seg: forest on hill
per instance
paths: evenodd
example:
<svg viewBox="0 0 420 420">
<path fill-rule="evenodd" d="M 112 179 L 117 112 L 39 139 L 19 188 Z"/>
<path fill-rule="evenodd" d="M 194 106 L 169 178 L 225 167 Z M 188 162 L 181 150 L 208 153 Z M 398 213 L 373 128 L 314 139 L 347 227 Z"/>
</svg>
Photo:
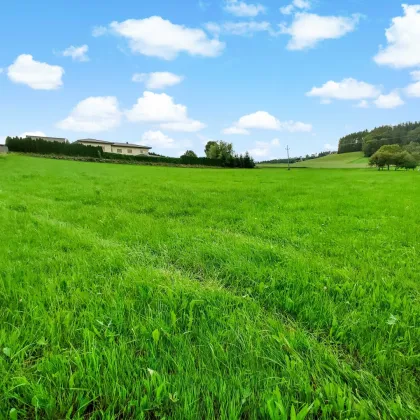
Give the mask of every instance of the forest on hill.
<svg viewBox="0 0 420 420">
<path fill-rule="evenodd" d="M 403 147 L 410 145 L 412 142 L 415 145 L 420 143 L 420 122 L 409 122 L 393 126 L 388 125 L 375 128 L 370 131 L 367 130 L 353 133 L 342 137 L 339 141 L 338 153 L 345 153 L 359 151 L 363 151 L 366 157 L 370 157 L 383 146 L 386 145 L 397 144 Z"/>
</svg>

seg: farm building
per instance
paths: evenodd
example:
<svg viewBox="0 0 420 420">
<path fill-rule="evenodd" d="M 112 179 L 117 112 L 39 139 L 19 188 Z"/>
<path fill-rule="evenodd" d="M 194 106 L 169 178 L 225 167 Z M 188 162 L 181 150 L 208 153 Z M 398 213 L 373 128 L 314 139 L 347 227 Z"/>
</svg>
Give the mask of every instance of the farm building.
<svg viewBox="0 0 420 420">
<path fill-rule="evenodd" d="M 110 153 L 115 153 L 127 155 L 141 155 L 148 156 L 151 147 L 134 144 L 126 143 L 111 142 L 102 140 L 92 139 L 81 139 L 74 142 L 80 144 L 92 146 L 98 146 L 102 147 L 103 151 Z"/>
<path fill-rule="evenodd" d="M 1 145 L 0 143 L 0 154 L 3 154 L 8 153 L 8 147 L 4 145 Z"/>
<path fill-rule="evenodd" d="M 69 141 L 65 138 L 47 137 L 42 136 L 26 135 L 26 139 L 27 138 L 34 140 L 40 139 L 46 141 L 51 142 L 55 142 L 66 143 Z"/>
</svg>

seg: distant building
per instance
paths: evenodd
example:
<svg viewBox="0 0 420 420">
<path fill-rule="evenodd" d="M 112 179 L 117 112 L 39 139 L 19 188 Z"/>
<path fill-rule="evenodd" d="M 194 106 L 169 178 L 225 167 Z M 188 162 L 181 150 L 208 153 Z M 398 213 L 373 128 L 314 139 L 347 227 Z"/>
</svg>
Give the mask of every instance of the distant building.
<svg viewBox="0 0 420 420">
<path fill-rule="evenodd" d="M 134 144 L 113 142 L 106 141 L 94 139 L 81 139 L 74 142 L 81 144 L 91 146 L 101 146 L 104 152 L 120 154 L 129 155 L 141 155 L 148 156 L 151 147 Z"/>
<path fill-rule="evenodd" d="M 68 143 L 68 140 L 65 138 L 47 137 L 30 135 L 26 135 L 26 139 L 27 138 L 34 140 L 40 139 L 45 141 L 52 142 Z"/>
<path fill-rule="evenodd" d="M 8 153 L 8 147 L 4 145 L 1 145 L 0 143 L 0 154 L 4 154 Z"/>
</svg>

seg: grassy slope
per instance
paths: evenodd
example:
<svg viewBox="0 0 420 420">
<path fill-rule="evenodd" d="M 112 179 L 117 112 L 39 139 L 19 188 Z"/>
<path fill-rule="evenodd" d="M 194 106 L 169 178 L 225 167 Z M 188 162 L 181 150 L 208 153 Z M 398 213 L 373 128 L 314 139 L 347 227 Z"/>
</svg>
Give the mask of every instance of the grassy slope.
<svg viewBox="0 0 420 420">
<path fill-rule="evenodd" d="M 314 168 L 329 168 L 333 169 L 366 168 L 368 167 L 368 158 L 364 158 L 363 152 L 350 152 L 352 153 L 339 154 L 335 154 L 326 156 L 319 158 L 297 163 L 293 164 L 292 167 L 296 167 L 303 168 L 301 167 Z M 263 164 L 258 166 L 262 168 L 277 167 L 287 167 L 287 164 Z"/>
<path fill-rule="evenodd" d="M 386 414 L 402 418 L 419 418 L 416 403 L 420 397 L 418 377 L 419 355 L 419 217 L 418 173 L 363 171 L 260 171 L 204 170 L 103 165 L 9 156 L 0 160 L 0 347 L 0 414 L 16 408 L 22 418 L 139 418 L 143 415 L 177 418 L 281 418 L 311 406 L 308 416 L 372 418 Z"/>
</svg>

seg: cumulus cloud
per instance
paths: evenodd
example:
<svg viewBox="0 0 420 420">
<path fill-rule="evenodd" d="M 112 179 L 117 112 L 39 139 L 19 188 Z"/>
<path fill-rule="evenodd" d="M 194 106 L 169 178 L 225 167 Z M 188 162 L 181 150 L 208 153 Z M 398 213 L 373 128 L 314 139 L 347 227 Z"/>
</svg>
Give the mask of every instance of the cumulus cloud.
<svg viewBox="0 0 420 420">
<path fill-rule="evenodd" d="M 411 97 L 420 97 L 420 71 L 417 70 L 410 73 L 410 74 L 412 78 L 415 82 L 407 86 L 405 90 L 406 95 L 410 96 Z"/>
<path fill-rule="evenodd" d="M 294 0 L 292 3 L 286 6 L 280 8 L 280 12 L 285 15 L 289 15 L 293 13 L 296 9 L 307 10 L 311 8 L 311 4 L 310 1 L 306 0 Z"/>
<path fill-rule="evenodd" d="M 205 27 L 208 31 L 216 35 L 224 34 L 233 35 L 246 36 L 250 36 L 258 32 L 267 32 L 273 35 L 275 35 L 270 23 L 265 21 L 258 22 L 254 21 L 245 21 L 241 22 L 226 22 L 219 24 L 211 22 L 206 24 Z"/>
<path fill-rule="evenodd" d="M 367 100 L 362 100 L 356 104 L 355 107 L 360 108 L 369 108 L 369 104 Z"/>
<path fill-rule="evenodd" d="M 318 97 L 322 100 L 330 100 L 334 99 L 339 100 L 358 100 L 378 97 L 381 92 L 379 88 L 371 84 L 351 78 L 345 78 L 341 82 L 329 81 L 320 87 L 314 87 L 305 95 L 312 97 Z"/>
<path fill-rule="evenodd" d="M 27 136 L 33 136 L 46 137 L 46 134 L 44 132 L 40 131 L 31 131 L 27 132 L 21 133 L 19 137 L 24 138 Z"/>
<path fill-rule="evenodd" d="M 120 124 L 121 118 L 121 114 L 117 98 L 109 96 L 107 97 L 90 97 L 85 99 L 78 103 L 67 118 L 57 123 L 57 127 L 61 129 L 79 132 L 97 132 L 106 131 L 116 127 Z"/>
<path fill-rule="evenodd" d="M 179 122 L 175 122 L 163 123 L 160 125 L 162 129 L 169 130 L 169 131 L 188 132 L 196 132 L 200 131 L 205 128 L 206 128 L 206 124 L 196 120 L 186 120 L 188 121 Z"/>
<path fill-rule="evenodd" d="M 281 33 L 292 36 L 286 47 L 290 50 L 301 50 L 315 47 L 320 42 L 324 40 L 341 38 L 348 33 L 355 30 L 360 19 L 360 15 L 352 15 L 351 17 L 331 16 L 320 16 L 315 14 L 305 13 L 297 13 L 289 27 L 284 24 L 279 25 Z"/>
<path fill-rule="evenodd" d="M 233 127 L 229 127 L 223 130 L 222 131 L 223 134 L 228 135 L 248 135 L 251 133 L 246 129 L 235 126 L 231 126 Z"/>
<path fill-rule="evenodd" d="M 153 90 L 157 90 L 164 89 L 171 86 L 177 85 L 183 81 L 184 77 L 168 72 L 155 72 L 151 73 L 137 73 L 133 75 L 132 80 L 134 82 L 141 82 L 145 84 L 146 88 Z"/>
<path fill-rule="evenodd" d="M 202 129 L 206 126 L 197 120 L 192 120 L 188 117 L 187 106 L 175 103 L 172 97 L 164 93 L 161 94 L 145 91 L 142 97 L 138 98 L 137 102 L 131 109 L 126 111 L 126 116 L 130 122 L 161 123 L 161 128 L 173 131 L 177 131 L 194 132 Z"/>
<path fill-rule="evenodd" d="M 36 90 L 52 90 L 57 89 L 63 84 L 62 77 L 64 74 L 64 70 L 62 67 L 41 62 L 35 61 L 31 55 L 23 54 L 18 56 L 14 63 L 8 67 L 8 77 L 12 82 L 17 83 L 24 84 Z"/>
<path fill-rule="evenodd" d="M 92 31 L 92 36 L 97 37 L 99 37 L 105 35 L 108 31 L 108 29 L 104 26 L 95 26 Z"/>
<path fill-rule="evenodd" d="M 89 57 L 87 56 L 88 48 L 89 50 L 88 45 L 83 45 L 79 47 L 71 46 L 66 49 L 62 52 L 62 55 L 66 57 L 71 57 L 74 61 L 78 61 L 83 62 L 89 61 Z"/>
<path fill-rule="evenodd" d="M 170 96 L 164 93 L 159 94 L 147 91 L 138 99 L 136 104 L 130 110 L 126 111 L 127 118 L 133 122 L 178 122 L 187 120 L 187 107 L 180 104 L 175 104 L 174 99 Z"/>
<path fill-rule="evenodd" d="M 337 146 L 333 146 L 333 145 L 326 143 L 328 144 L 324 144 L 324 149 L 327 151 L 333 151 L 337 150 Z"/>
<path fill-rule="evenodd" d="M 387 95 L 380 95 L 374 102 L 377 108 L 388 109 L 393 109 L 398 107 L 404 105 L 404 101 L 401 98 L 398 92 L 394 91 Z"/>
<path fill-rule="evenodd" d="M 142 137 L 142 141 L 145 145 L 153 147 L 158 148 L 168 149 L 177 147 L 175 140 L 166 135 L 160 131 L 154 131 L 150 130 L 145 132 Z"/>
<path fill-rule="evenodd" d="M 222 131 L 225 134 L 249 134 L 249 129 L 256 129 L 280 131 L 299 132 L 308 132 L 312 131 L 312 125 L 300 122 L 290 121 L 286 121 L 282 122 L 267 112 L 265 111 L 259 111 L 252 114 L 246 115 L 242 117 L 230 127 Z"/>
<path fill-rule="evenodd" d="M 224 10 L 236 16 L 241 17 L 255 17 L 261 13 L 265 13 L 266 9 L 263 5 L 259 4 L 249 4 L 242 1 L 236 0 L 226 0 L 225 3 Z"/>
<path fill-rule="evenodd" d="M 249 150 L 250 155 L 255 158 L 258 158 L 270 156 L 272 154 L 273 150 L 280 146 L 280 142 L 279 139 L 275 138 L 270 142 L 264 142 L 258 141 L 255 143 L 255 147 Z"/>
<path fill-rule="evenodd" d="M 132 52 L 160 58 L 167 60 L 174 60 L 181 52 L 194 56 L 216 57 L 223 51 L 225 44 L 216 39 L 209 39 L 206 33 L 201 29 L 191 28 L 181 25 L 174 24 L 158 16 L 153 16 L 145 19 L 131 19 L 121 22 L 112 22 L 110 25 L 110 31 L 114 34 L 118 35 L 127 39 Z"/>
<path fill-rule="evenodd" d="M 386 31 L 387 46 L 381 49 L 374 58 L 377 64 L 390 66 L 396 68 L 406 68 L 420 66 L 420 5 L 412 5 L 402 4 L 404 16 L 393 17 L 391 25 Z"/>
</svg>

